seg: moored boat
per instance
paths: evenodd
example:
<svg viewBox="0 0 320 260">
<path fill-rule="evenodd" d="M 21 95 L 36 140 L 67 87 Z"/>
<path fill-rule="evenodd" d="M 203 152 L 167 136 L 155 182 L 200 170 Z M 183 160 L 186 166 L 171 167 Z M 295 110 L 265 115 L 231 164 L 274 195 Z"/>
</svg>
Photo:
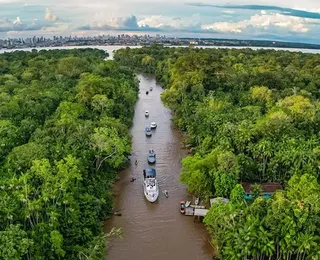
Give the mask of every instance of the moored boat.
<svg viewBox="0 0 320 260">
<path fill-rule="evenodd" d="M 185 201 L 180 201 L 180 212 L 181 214 L 185 214 Z"/>
<path fill-rule="evenodd" d="M 150 127 L 147 126 L 145 129 L 145 133 L 147 137 L 151 137 L 152 136 L 152 132 Z"/>
<path fill-rule="evenodd" d="M 147 157 L 148 163 L 152 164 L 156 162 L 156 155 L 154 151 L 153 150 L 149 150 L 148 156 Z"/>
<path fill-rule="evenodd" d="M 153 168 L 148 168 L 143 170 L 143 182 L 144 194 L 147 200 L 152 203 L 156 201 L 159 195 L 159 188 L 158 183 L 156 179 L 156 170 Z"/>
<path fill-rule="evenodd" d="M 152 128 L 150 129 L 155 129 L 157 126 L 156 122 L 151 122 L 150 127 Z"/>
</svg>

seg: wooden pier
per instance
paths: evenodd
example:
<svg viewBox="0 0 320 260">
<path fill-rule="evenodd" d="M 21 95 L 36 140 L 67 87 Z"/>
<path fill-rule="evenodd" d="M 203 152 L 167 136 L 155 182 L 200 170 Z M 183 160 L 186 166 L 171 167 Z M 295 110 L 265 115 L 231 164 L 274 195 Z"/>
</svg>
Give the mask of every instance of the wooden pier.
<svg viewBox="0 0 320 260">
<path fill-rule="evenodd" d="M 206 209 L 197 209 L 197 207 L 194 211 L 194 218 L 193 220 L 194 222 L 197 216 L 199 223 L 201 220 L 201 218 L 205 217 L 205 216 L 208 212 L 210 210 Z"/>
<path fill-rule="evenodd" d="M 207 208 L 206 210 L 204 206 L 197 206 L 197 208 L 190 207 L 186 208 L 185 209 L 185 215 L 188 216 L 194 216 L 194 221 L 197 216 L 199 221 L 200 219 L 200 218 L 205 216 L 209 210 Z M 199 208 L 200 207 L 202 208 Z"/>
<path fill-rule="evenodd" d="M 207 213 L 210 210 L 206 209 L 206 207 L 201 205 L 197 205 L 196 203 L 197 199 L 199 203 L 199 198 L 195 199 L 195 196 L 194 199 L 195 203 L 192 205 L 190 205 L 187 207 L 185 209 L 184 215 L 189 216 L 193 216 L 195 222 L 195 218 L 198 217 L 199 222 L 202 216 L 203 218 Z M 189 204 L 188 202 L 190 201 L 187 201 L 188 205 Z"/>
<path fill-rule="evenodd" d="M 194 208 L 190 207 L 186 208 L 185 209 L 185 215 L 188 216 L 193 216 L 194 214 Z"/>
</svg>

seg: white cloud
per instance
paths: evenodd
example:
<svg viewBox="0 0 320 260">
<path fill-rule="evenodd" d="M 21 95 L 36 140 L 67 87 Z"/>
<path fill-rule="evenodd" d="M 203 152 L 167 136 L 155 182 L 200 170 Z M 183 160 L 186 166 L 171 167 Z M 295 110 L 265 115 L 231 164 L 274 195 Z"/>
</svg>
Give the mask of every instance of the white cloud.
<svg viewBox="0 0 320 260">
<path fill-rule="evenodd" d="M 295 17 L 288 16 L 276 13 L 277 14 L 270 14 L 268 15 L 264 13 L 261 15 L 258 14 L 251 16 L 249 20 L 245 20 L 238 22 L 218 22 L 211 24 L 203 25 L 201 29 L 218 31 L 223 32 L 227 32 L 240 33 L 249 27 L 265 29 L 265 30 L 276 27 L 283 28 L 288 31 L 304 33 L 308 32 L 310 30 L 307 26 L 308 20 L 303 18 Z"/>
<path fill-rule="evenodd" d="M 53 22 L 56 22 L 59 18 L 58 16 L 54 15 L 51 13 L 51 9 L 50 8 L 46 8 L 45 13 L 45 20 Z"/>
<path fill-rule="evenodd" d="M 149 16 L 139 20 L 138 23 L 139 27 L 144 27 L 161 28 L 165 28 L 170 29 L 168 28 L 179 30 L 179 29 L 184 30 L 190 29 L 193 30 L 200 29 L 199 22 L 197 22 L 198 18 L 198 14 L 195 14 L 187 19 L 183 19 L 181 18 L 177 19 L 176 17 L 167 17 L 160 15 Z"/>
<path fill-rule="evenodd" d="M 14 31 L 31 30 L 36 30 L 42 27 L 35 21 L 35 20 L 29 23 L 26 23 L 21 20 L 20 17 L 16 17 L 16 18 L 17 19 L 13 20 L 8 19 L 0 20 L 0 32 Z"/>
<path fill-rule="evenodd" d="M 154 28 L 159 27 L 164 25 L 164 19 L 162 15 L 156 15 L 158 16 L 153 16 L 147 17 L 139 21 L 138 24 L 141 27 L 145 26 L 156 27 Z"/>
<path fill-rule="evenodd" d="M 68 30 L 69 29 L 69 25 L 65 23 L 57 23 L 59 24 L 55 24 L 55 26 L 51 26 L 43 28 L 44 31 L 49 32 L 56 33 Z"/>
<path fill-rule="evenodd" d="M 13 21 L 14 26 L 15 25 L 19 25 L 22 24 L 20 17 L 17 17 L 16 20 Z"/>
<path fill-rule="evenodd" d="M 120 29 L 131 29 L 138 28 L 137 19 L 135 16 L 125 17 L 110 17 L 106 19 L 104 13 L 99 13 L 101 14 L 96 14 L 93 18 L 91 24 L 80 28 L 84 29 L 103 30 L 108 30 L 115 29 L 113 30 Z"/>
</svg>

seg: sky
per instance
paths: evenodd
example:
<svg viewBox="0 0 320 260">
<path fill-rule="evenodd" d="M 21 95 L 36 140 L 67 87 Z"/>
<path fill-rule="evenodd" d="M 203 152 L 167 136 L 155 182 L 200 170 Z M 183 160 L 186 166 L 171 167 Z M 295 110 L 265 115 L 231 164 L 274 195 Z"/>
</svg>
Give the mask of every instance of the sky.
<svg viewBox="0 0 320 260">
<path fill-rule="evenodd" d="M 148 0 L 32 0 L 0 0 L 0 38 L 40 36 L 50 37 L 54 36 L 88 36 L 108 34 L 115 35 L 124 33 L 131 34 L 146 34 L 153 35 L 157 34 L 169 36 L 186 37 L 249 39 L 271 40 L 303 42 L 320 44 L 320 0 L 225 0 Z"/>
</svg>

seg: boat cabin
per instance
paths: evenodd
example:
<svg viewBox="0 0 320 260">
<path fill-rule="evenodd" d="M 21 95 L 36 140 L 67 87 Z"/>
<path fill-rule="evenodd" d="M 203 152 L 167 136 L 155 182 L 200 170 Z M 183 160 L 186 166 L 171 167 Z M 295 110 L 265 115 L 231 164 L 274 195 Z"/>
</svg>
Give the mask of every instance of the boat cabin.
<svg viewBox="0 0 320 260">
<path fill-rule="evenodd" d="M 151 178 L 155 178 L 156 176 L 156 170 L 152 168 L 146 168 L 148 169 L 144 169 L 143 172 L 144 179 Z"/>
</svg>

